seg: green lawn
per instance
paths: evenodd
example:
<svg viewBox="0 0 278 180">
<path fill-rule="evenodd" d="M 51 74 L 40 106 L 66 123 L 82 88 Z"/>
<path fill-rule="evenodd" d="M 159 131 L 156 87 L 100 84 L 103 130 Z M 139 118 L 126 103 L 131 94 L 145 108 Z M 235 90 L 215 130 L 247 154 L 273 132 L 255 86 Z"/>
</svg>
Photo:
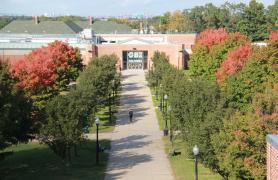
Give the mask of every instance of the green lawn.
<svg viewBox="0 0 278 180">
<path fill-rule="evenodd" d="M 112 132 L 114 129 L 116 121 L 116 118 L 113 114 L 112 119 L 112 120 L 110 123 L 109 118 L 109 114 L 108 107 L 105 107 L 103 108 L 95 115 L 98 116 L 100 120 L 99 131 L 100 132 L 102 133 L 107 132 Z M 94 126 L 89 128 L 89 132 L 91 133 L 95 133 L 96 131 L 96 127 L 94 124 Z"/>
<path fill-rule="evenodd" d="M 177 180 L 193 180 L 195 176 L 195 162 L 193 159 L 189 159 L 186 155 L 184 144 L 180 139 L 179 139 L 174 142 L 174 147 L 176 151 L 181 153 L 181 155 L 174 156 L 169 158 L 170 159 L 171 165 Z M 200 163 L 198 163 L 198 168 L 199 180 L 222 180 L 221 176 L 215 173 L 214 173 L 209 169 L 205 167 Z M 166 152 L 170 152 L 171 148 L 171 144 L 169 140 L 169 137 L 163 137 L 166 148 Z"/>
<path fill-rule="evenodd" d="M 102 152 L 100 158 L 101 164 L 98 166 L 95 165 L 95 141 L 83 141 L 78 148 L 78 157 L 72 157 L 72 166 L 67 167 L 62 163 L 61 159 L 52 152 L 47 146 L 36 143 L 21 144 L 7 148 L 5 151 L 12 151 L 15 153 L 7 157 L 2 161 L 0 161 L 0 179 L 6 180 L 13 179 L 27 180 L 34 179 L 41 179 L 62 180 L 71 179 L 69 180 L 78 179 L 85 179 L 100 180 L 104 179 L 104 174 L 108 158 L 108 154 Z M 110 148 L 110 141 L 107 140 L 103 140 L 99 143 L 104 147 Z"/>
<path fill-rule="evenodd" d="M 112 109 L 113 115 L 112 116 L 112 120 L 110 123 L 109 118 L 109 110 L 108 106 L 105 107 L 99 110 L 96 114 L 96 116 L 98 116 L 100 120 L 99 131 L 101 133 L 109 132 L 113 132 L 114 128 L 115 128 L 116 120 L 116 116 L 113 114 L 115 113 L 118 111 L 119 103 L 119 96 L 116 100 L 116 104 L 114 105 L 112 105 Z M 94 126 L 89 128 L 89 132 L 91 133 L 95 133 L 96 131 L 96 127 L 94 124 Z"/>
<path fill-rule="evenodd" d="M 176 151 L 181 153 L 182 154 L 173 157 L 169 156 L 169 157 L 173 171 L 177 180 L 192 180 L 194 179 L 195 167 L 195 163 L 193 159 L 189 159 L 187 156 L 188 153 L 185 150 L 185 143 L 180 139 L 175 139 L 174 143 L 174 147 Z M 221 176 L 213 172 L 208 168 L 205 167 L 200 163 L 199 162 L 198 167 L 199 180 L 222 180 Z M 163 118 L 162 114 L 159 109 L 157 107 L 156 112 L 158 118 L 158 122 L 161 130 L 163 130 L 165 125 L 165 122 Z M 168 135 L 168 137 L 163 137 L 164 142 L 165 146 L 165 150 L 168 154 L 171 150 L 172 148 Z M 157 101 L 155 96 L 152 96 L 153 102 L 155 106 L 159 106 L 159 98 Z M 155 94 L 154 90 L 151 90 L 153 95 L 155 95 Z"/>
</svg>

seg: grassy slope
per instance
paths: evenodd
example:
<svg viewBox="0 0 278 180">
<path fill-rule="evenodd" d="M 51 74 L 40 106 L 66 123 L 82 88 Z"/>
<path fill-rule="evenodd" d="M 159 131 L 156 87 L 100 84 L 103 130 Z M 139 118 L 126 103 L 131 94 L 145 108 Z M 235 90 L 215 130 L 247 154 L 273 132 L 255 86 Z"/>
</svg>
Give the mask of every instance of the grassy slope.
<svg viewBox="0 0 278 180">
<path fill-rule="evenodd" d="M 74 179 L 87 179 L 100 180 L 104 179 L 104 174 L 108 157 L 108 154 L 104 153 L 101 153 L 101 164 L 98 166 L 95 165 L 95 141 L 83 141 L 78 148 L 78 157 L 72 157 L 72 166 L 67 167 L 63 164 L 61 159 L 52 152 L 47 146 L 36 143 L 20 144 L 16 146 L 11 146 L 4 151 L 14 151 L 14 154 L 8 157 L 2 161 L 0 161 L 0 179 L 18 179 L 22 180 L 37 179 L 49 179 L 53 180 Z M 110 141 L 106 140 L 101 141 L 102 146 L 110 148 Z"/>
<path fill-rule="evenodd" d="M 174 144 L 174 148 L 175 148 L 177 152 L 181 152 L 181 155 L 174 156 L 169 158 L 171 163 L 172 168 L 177 180 L 190 180 L 194 179 L 195 175 L 195 163 L 193 159 L 189 159 L 186 155 L 188 153 L 184 150 L 187 149 L 183 146 L 185 146 L 181 139 L 175 139 Z M 199 180 L 220 180 L 222 179 L 220 175 L 216 174 L 209 169 L 205 167 L 200 163 L 198 164 L 199 176 Z M 163 119 L 162 114 L 157 107 L 156 112 L 158 118 L 158 122 L 161 130 L 164 129 L 165 122 Z M 172 149 L 170 141 L 169 136 L 163 138 L 165 146 L 165 151 L 168 153 Z M 153 97 L 152 95 L 153 102 L 155 106 L 159 106 L 159 99 L 157 102 L 154 95 Z M 152 90 L 152 94 L 156 94 L 153 92 Z"/>
</svg>

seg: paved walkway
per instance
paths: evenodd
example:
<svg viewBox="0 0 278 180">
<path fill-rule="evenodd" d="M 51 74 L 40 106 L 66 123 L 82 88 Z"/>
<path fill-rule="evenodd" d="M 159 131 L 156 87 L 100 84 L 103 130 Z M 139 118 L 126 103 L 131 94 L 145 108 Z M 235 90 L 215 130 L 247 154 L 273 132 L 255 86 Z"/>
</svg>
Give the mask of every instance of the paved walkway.
<svg viewBox="0 0 278 180">
<path fill-rule="evenodd" d="M 150 90 L 147 86 L 145 79 L 144 71 L 140 70 L 127 70 L 122 72 L 124 78 L 123 83 L 123 88 L 121 102 L 121 106 L 117 115 L 117 124 L 112 136 L 112 145 L 105 180 L 173 180 L 173 178 L 170 163 L 164 150 L 164 145 L 162 139 L 162 133 L 159 129 L 154 107 L 152 102 Z M 134 121 L 130 124 L 128 114 L 129 108 L 132 108 L 134 113 Z"/>
</svg>

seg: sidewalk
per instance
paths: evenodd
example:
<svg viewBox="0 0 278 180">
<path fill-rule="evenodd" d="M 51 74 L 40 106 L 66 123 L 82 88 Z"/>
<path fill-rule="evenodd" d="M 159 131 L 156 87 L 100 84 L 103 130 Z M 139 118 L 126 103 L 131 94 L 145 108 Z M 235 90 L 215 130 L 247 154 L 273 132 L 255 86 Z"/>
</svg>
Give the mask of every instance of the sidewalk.
<svg viewBox="0 0 278 180">
<path fill-rule="evenodd" d="M 147 86 L 145 79 L 144 71 L 140 70 L 128 70 L 122 72 L 124 78 L 123 83 L 123 87 L 120 110 L 117 114 L 117 124 L 112 136 L 112 140 L 111 149 L 105 180 L 163 180 L 173 180 L 172 169 L 171 171 L 170 163 L 165 153 L 162 138 L 162 133 L 159 129 L 154 107 L 152 102 L 150 90 Z M 132 109 L 134 113 L 134 121 L 130 124 L 128 113 L 129 109 Z"/>
</svg>

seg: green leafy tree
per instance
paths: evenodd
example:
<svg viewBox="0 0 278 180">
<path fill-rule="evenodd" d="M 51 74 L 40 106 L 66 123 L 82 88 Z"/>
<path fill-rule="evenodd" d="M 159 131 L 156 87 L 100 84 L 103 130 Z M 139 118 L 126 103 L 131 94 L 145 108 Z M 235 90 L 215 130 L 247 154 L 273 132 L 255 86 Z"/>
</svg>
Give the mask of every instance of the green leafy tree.
<svg viewBox="0 0 278 180">
<path fill-rule="evenodd" d="M 80 89 L 80 91 L 86 91 L 86 96 L 84 96 L 85 100 L 90 108 L 87 113 L 90 114 L 94 113 L 100 108 L 105 106 L 105 105 L 109 107 L 109 118 L 112 122 L 112 103 L 115 102 L 115 96 L 120 87 L 120 75 L 117 75 L 116 66 L 118 59 L 116 55 L 106 55 L 98 58 L 94 58 L 89 64 L 84 72 L 80 76 L 78 80 L 78 84 L 77 89 Z"/>
<path fill-rule="evenodd" d="M 249 4 L 250 5 L 246 7 L 242 15 L 242 17 L 238 24 L 238 30 L 249 37 L 254 41 L 261 41 L 266 39 L 267 37 L 267 20 L 265 12 L 264 5 L 261 3 L 259 3 L 255 0 L 251 0 Z"/>
<path fill-rule="evenodd" d="M 17 81 L 17 85 L 22 88 L 25 92 L 32 100 L 33 105 L 32 108 L 32 118 L 34 123 L 34 127 L 38 129 L 44 119 L 43 112 L 46 105 L 49 100 L 54 97 L 63 92 L 68 90 L 68 85 L 72 82 L 76 80 L 83 68 L 81 56 L 79 49 L 71 47 L 66 43 L 60 41 L 56 41 L 51 43 L 44 47 L 39 48 L 34 50 L 23 58 L 17 61 L 11 65 L 11 71 L 12 75 Z"/>
<path fill-rule="evenodd" d="M 278 0 L 275 0 L 275 3 L 272 5 L 268 7 L 267 12 L 267 13 L 268 29 L 271 30 L 277 30 L 278 28 L 278 26 L 276 26 L 278 23 Z"/>
<path fill-rule="evenodd" d="M 173 92 L 172 96 L 170 98 L 170 103 L 173 110 L 173 115 L 174 119 L 178 122 L 187 149 L 188 154 L 190 157 L 192 148 L 196 143 L 200 149 L 200 157 L 201 161 L 212 169 L 221 173 L 211 142 L 211 137 L 216 133 L 217 133 L 222 126 L 222 118 L 225 114 L 224 105 L 221 101 L 220 95 L 220 91 L 216 83 L 197 78 L 187 79 L 185 76 L 181 77 L 180 75 L 179 81 L 174 81 Z"/>
<path fill-rule="evenodd" d="M 221 27 L 225 27 L 229 32 L 236 32 L 238 31 L 238 27 L 237 26 L 238 22 L 242 17 L 244 10 L 246 6 L 244 3 L 234 4 L 227 2 L 220 7 L 220 21 L 222 25 Z"/>
<path fill-rule="evenodd" d="M 116 70 L 116 64 L 118 60 L 117 56 L 113 55 L 106 55 L 99 58 L 95 58 L 91 60 L 86 69 L 80 76 L 78 80 L 78 84 L 77 88 L 81 88 L 88 91 L 88 96 L 92 98 L 88 98 L 88 102 L 91 102 L 93 105 L 96 101 L 96 104 L 103 105 L 109 98 L 109 94 L 111 93 L 112 89 L 112 81 L 114 80 L 117 73 Z"/>
<path fill-rule="evenodd" d="M 190 19 L 193 23 L 193 30 L 198 33 L 204 30 L 205 28 L 206 30 L 206 20 L 205 22 L 203 12 L 205 11 L 205 7 L 203 6 L 197 6 L 191 9 L 189 10 L 191 11 L 185 10 L 185 12 L 189 12 L 188 14 Z"/>
<path fill-rule="evenodd" d="M 266 145 L 265 138 L 267 134 L 273 133 L 277 134 L 278 125 L 277 90 L 277 84 L 275 88 L 269 88 L 263 93 L 257 94 L 253 102 L 252 108 L 246 113 L 237 112 L 229 118 L 224 121 L 224 126 L 220 133 L 213 137 L 212 143 L 214 147 L 220 167 L 224 170 L 229 179 L 266 179 Z"/>
<path fill-rule="evenodd" d="M 86 68 L 80 75 L 76 87 L 72 89 L 65 95 L 60 95 L 52 99 L 48 104 L 46 108 L 46 121 L 42 126 L 40 130 L 40 140 L 45 143 L 68 164 L 71 162 L 71 149 L 74 148 L 76 152 L 76 146 L 81 140 L 86 127 L 91 126 L 94 121 L 94 116 L 99 107 L 103 107 L 107 103 L 111 105 L 111 94 L 114 89 L 119 87 L 120 76 L 117 75 L 116 68 L 117 58 L 114 54 L 109 56 L 102 56 L 102 57 L 93 59 Z"/>
<path fill-rule="evenodd" d="M 203 15 L 203 17 L 206 23 L 206 28 L 219 28 L 221 27 L 220 16 L 220 9 L 212 4 L 213 3 L 208 3 L 210 4 L 206 4 L 204 8 L 205 8 L 204 12 L 202 13 Z"/>
<path fill-rule="evenodd" d="M 30 130 L 31 122 L 30 116 L 31 108 L 31 104 L 29 100 L 25 97 L 23 91 L 16 87 L 16 83 L 9 72 L 9 68 L 8 64 L 0 61 L 0 149 L 4 148 L 8 146 L 19 142 L 23 142 L 27 141 L 30 137 L 31 129 Z"/>
<path fill-rule="evenodd" d="M 71 162 L 71 149 L 80 142 L 82 136 L 84 124 L 84 118 L 86 112 L 84 107 L 87 104 L 80 104 L 80 99 L 83 100 L 80 97 L 79 91 L 72 91 L 69 95 L 63 96 L 61 95 L 54 98 L 50 101 L 46 107 L 46 117 L 47 121 L 43 125 L 40 130 L 40 140 L 48 145 L 53 151 L 53 152 L 59 156 L 68 164 Z M 73 94 L 77 92 L 79 94 Z"/>
<path fill-rule="evenodd" d="M 242 70 L 233 76 L 228 78 L 226 86 L 223 90 L 226 99 L 229 106 L 238 109 L 245 111 L 247 110 L 252 102 L 254 96 L 258 93 L 262 93 L 265 89 L 265 88 L 269 83 L 272 84 L 276 82 L 278 76 L 277 71 L 278 73 L 277 67 L 278 61 L 277 63 L 278 51 L 278 43 L 277 41 L 270 44 L 266 47 L 260 48 L 257 47 L 257 49 L 253 51 L 256 52 L 251 56 L 249 60 Z"/>
<path fill-rule="evenodd" d="M 223 62 L 228 52 L 232 49 L 248 42 L 249 41 L 247 37 L 242 35 L 239 33 L 228 33 L 220 29 L 216 30 L 209 30 L 209 29 L 200 34 L 200 35 L 193 50 L 193 54 L 190 59 L 189 64 L 189 74 L 194 77 L 200 76 L 205 78 L 209 80 L 214 80 L 216 79 L 215 75 L 222 62 Z"/>
</svg>

